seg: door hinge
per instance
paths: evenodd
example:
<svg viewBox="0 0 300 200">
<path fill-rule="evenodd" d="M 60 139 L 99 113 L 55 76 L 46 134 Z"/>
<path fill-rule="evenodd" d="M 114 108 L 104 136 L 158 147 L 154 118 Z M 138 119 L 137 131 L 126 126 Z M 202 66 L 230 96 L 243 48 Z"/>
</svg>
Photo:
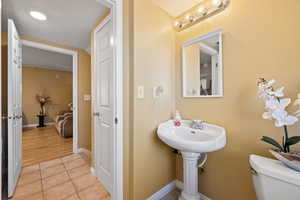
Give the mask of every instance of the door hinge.
<svg viewBox="0 0 300 200">
<path fill-rule="evenodd" d="M 118 124 L 118 118 L 115 118 L 115 124 Z"/>
</svg>

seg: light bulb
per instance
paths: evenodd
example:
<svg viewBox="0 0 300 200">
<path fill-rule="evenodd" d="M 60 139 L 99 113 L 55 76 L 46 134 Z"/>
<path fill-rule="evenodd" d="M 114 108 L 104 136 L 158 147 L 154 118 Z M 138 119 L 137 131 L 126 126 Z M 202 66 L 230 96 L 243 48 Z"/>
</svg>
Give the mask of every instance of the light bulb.
<svg viewBox="0 0 300 200">
<path fill-rule="evenodd" d="M 185 16 L 185 20 L 191 22 L 193 22 L 195 20 L 194 17 L 188 14 Z"/>
<path fill-rule="evenodd" d="M 185 16 L 186 21 L 187 20 L 190 20 L 190 15 L 189 14 Z"/>
<path fill-rule="evenodd" d="M 175 27 L 181 28 L 182 26 L 182 25 L 179 21 L 175 21 L 174 24 Z"/>
<path fill-rule="evenodd" d="M 201 15 L 205 15 L 207 13 L 207 9 L 203 7 L 201 7 L 198 9 L 198 13 L 203 14 Z"/>
<path fill-rule="evenodd" d="M 212 4 L 215 6 L 220 6 L 222 2 L 221 0 L 212 0 Z"/>
</svg>

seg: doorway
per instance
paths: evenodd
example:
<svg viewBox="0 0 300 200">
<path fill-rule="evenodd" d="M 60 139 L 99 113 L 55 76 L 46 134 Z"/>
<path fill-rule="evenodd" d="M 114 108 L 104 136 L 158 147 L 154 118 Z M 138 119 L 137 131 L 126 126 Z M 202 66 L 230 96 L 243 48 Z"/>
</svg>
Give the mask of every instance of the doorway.
<svg viewBox="0 0 300 200">
<path fill-rule="evenodd" d="M 72 57 L 72 108 L 71 108 L 73 115 L 73 153 L 77 153 L 78 151 L 78 77 L 78 56 L 76 51 L 74 51 L 62 48 L 51 46 L 53 45 L 48 45 L 41 43 L 28 40 L 22 40 L 22 45 L 28 47 L 34 48 L 51 52 L 67 55 Z"/>
<path fill-rule="evenodd" d="M 111 182 L 111 192 L 113 199 L 123 199 L 123 186 L 122 182 L 123 176 L 122 172 L 123 160 L 122 162 L 123 153 L 123 149 L 122 145 L 123 141 L 122 130 L 122 91 L 123 86 L 122 81 L 122 62 L 123 64 L 122 55 L 122 5 L 122 1 L 115 2 L 108 0 L 94 0 L 101 4 L 103 4 L 110 8 L 111 12 L 112 30 L 112 35 L 111 39 L 113 46 L 112 50 L 113 54 L 113 64 L 115 70 L 113 74 L 114 81 L 115 97 L 116 100 L 114 101 L 115 109 L 113 113 L 114 117 L 112 117 L 113 121 L 113 133 L 114 137 L 113 143 L 111 146 L 113 150 L 114 158 L 113 166 L 111 166 L 111 173 L 113 174 Z M 22 40 L 22 44 L 29 46 L 34 44 L 29 41 Z M 79 151 L 79 150 L 78 146 L 73 148 L 74 153 Z M 78 116 L 74 116 L 74 119 L 78 118 Z M 98 155 L 95 160 L 99 159 Z M 77 95 L 75 91 L 73 95 Z M 56 48 L 57 51 L 61 48 Z M 76 127 L 73 131 L 76 132 Z M 77 58 L 74 63 L 79 59 Z M 95 172 L 98 173 L 96 168 Z M 82 23 L 76 23 L 79 24 L 84 24 Z M 35 41 L 40 41 L 38 40 L 32 40 Z M 74 142 L 75 144 L 79 141 Z M 76 104 L 74 100 L 74 105 Z"/>
<path fill-rule="evenodd" d="M 22 159 L 23 167 L 62 157 L 72 154 L 77 148 L 78 144 L 72 141 L 78 141 L 78 130 L 73 127 L 78 127 L 77 121 L 73 115 L 78 116 L 76 98 L 74 102 L 74 94 L 78 93 L 77 85 L 74 85 L 77 75 L 76 62 L 74 66 L 74 60 L 77 60 L 76 56 L 76 52 L 65 53 L 65 48 L 58 52 L 53 46 L 27 40 L 22 40 L 22 99 L 23 123 L 22 146 L 23 151 Z"/>
</svg>

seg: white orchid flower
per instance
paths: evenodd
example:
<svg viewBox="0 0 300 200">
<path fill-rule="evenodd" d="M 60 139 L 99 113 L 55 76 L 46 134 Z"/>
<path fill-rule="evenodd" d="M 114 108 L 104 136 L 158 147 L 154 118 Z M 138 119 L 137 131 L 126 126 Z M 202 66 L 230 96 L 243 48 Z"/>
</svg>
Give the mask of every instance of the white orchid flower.
<svg viewBox="0 0 300 200">
<path fill-rule="evenodd" d="M 270 80 L 266 82 L 261 83 L 257 86 L 259 86 L 259 88 L 264 89 L 270 88 L 276 81 L 273 79 L 271 80 Z"/>
<path fill-rule="evenodd" d="M 275 125 L 277 127 L 281 127 L 285 125 L 287 125 L 287 126 L 295 124 L 298 120 L 298 118 L 294 116 L 290 115 L 288 115 L 287 111 L 283 110 L 275 110 L 272 114 L 272 116 L 275 120 L 276 118 Z"/>
<path fill-rule="evenodd" d="M 268 88 L 262 89 L 262 88 L 258 90 L 258 97 L 264 100 L 264 101 L 274 98 L 274 95 L 272 93 L 272 88 Z"/>
<path fill-rule="evenodd" d="M 264 112 L 262 116 L 264 118 L 262 119 L 272 120 L 273 119 L 272 116 L 272 111 L 266 111 L 268 112 Z"/>
<path fill-rule="evenodd" d="M 269 95 L 267 95 L 269 94 L 264 91 L 266 90 L 259 89 L 257 94 L 259 98 L 263 99 L 263 100 L 267 99 Z"/>
<path fill-rule="evenodd" d="M 260 79 L 260 81 L 258 85 L 258 94 L 259 98 L 263 99 L 265 103 L 266 112 L 264 112 L 262 116 L 264 120 L 265 119 L 271 120 L 274 119 L 275 121 L 275 126 L 278 127 L 293 125 L 294 123 L 298 121 L 298 116 L 300 117 L 300 92 L 298 95 L 298 99 L 295 101 L 294 105 L 298 105 L 299 109 L 297 112 L 296 110 L 295 116 L 291 115 L 290 116 L 286 110 L 287 106 L 291 103 L 291 99 L 289 98 L 282 98 L 284 95 L 284 87 L 281 87 L 275 90 L 274 91 L 273 85 L 275 82 L 275 80 L 266 81 L 265 79 Z"/>
<path fill-rule="evenodd" d="M 276 97 L 283 97 L 284 96 L 283 89 L 284 91 L 284 87 L 281 87 L 275 90 L 276 91 L 271 91 L 270 94 Z"/>
<path fill-rule="evenodd" d="M 259 98 L 263 99 L 264 100 L 268 100 L 274 97 L 282 97 L 284 96 L 283 89 L 284 91 L 284 87 L 281 87 L 274 91 L 272 87 L 272 86 L 275 82 L 275 80 L 272 80 L 268 81 L 262 82 L 258 84 L 258 89 L 259 87 L 258 94 Z"/>
<path fill-rule="evenodd" d="M 283 110 L 291 103 L 291 99 L 290 98 L 286 98 L 282 99 L 279 100 L 275 98 L 272 98 L 268 100 L 265 103 L 265 105 L 267 109 L 276 110 Z"/>
</svg>

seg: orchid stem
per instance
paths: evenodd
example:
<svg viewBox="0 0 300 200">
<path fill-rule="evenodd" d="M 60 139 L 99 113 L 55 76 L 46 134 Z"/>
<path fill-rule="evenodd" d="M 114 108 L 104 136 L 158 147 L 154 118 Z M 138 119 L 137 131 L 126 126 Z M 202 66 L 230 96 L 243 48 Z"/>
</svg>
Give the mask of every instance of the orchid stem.
<svg viewBox="0 0 300 200">
<path fill-rule="evenodd" d="M 285 139 L 284 145 L 284 149 L 286 152 L 290 152 L 290 148 L 287 144 L 288 136 L 288 130 L 286 125 L 284 125 Z"/>
<path fill-rule="evenodd" d="M 287 144 L 288 136 L 288 130 L 286 125 L 284 125 L 284 130 L 285 134 L 284 141 L 284 146 L 283 147 L 285 152 L 290 152 L 290 148 Z M 280 102 L 280 98 L 278 96 L 277 98 L 278 102 Z"/>
</svg>

